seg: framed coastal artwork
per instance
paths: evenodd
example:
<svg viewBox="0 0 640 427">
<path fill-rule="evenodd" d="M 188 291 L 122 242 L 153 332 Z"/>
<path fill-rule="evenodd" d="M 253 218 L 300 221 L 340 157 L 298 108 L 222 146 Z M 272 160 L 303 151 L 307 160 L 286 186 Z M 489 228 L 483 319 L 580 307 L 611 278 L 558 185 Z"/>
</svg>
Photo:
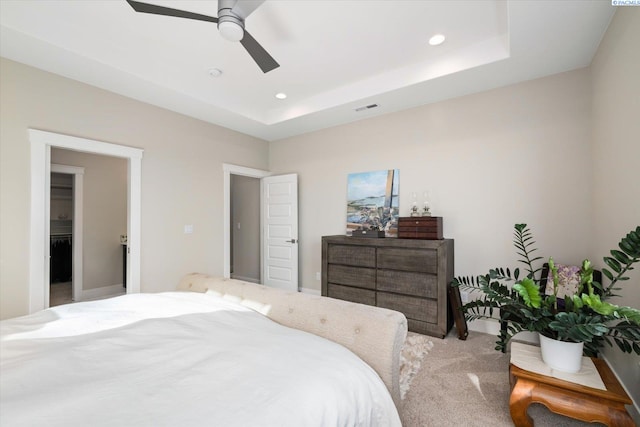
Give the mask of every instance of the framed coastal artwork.
<svg viewBox="0 0 640 427">
<path fill-rule="evenodd" d="M 396 237 L 399 212 L 399 169 L 390 169 L 368 172 L 348 174 L 347 205 L 347 234 L 351 234 L 352 230 L 385 230 L 385 237 Z"/>
</svg>

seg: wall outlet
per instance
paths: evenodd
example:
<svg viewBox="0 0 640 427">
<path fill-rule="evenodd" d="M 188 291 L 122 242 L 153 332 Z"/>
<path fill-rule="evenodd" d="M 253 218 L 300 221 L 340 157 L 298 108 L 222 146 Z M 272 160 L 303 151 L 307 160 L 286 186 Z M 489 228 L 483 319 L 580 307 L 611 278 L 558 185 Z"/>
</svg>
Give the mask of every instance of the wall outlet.
<svg viewBox="0 0 640 427">
<path fill-rule="evenodd" d="M 321 274 L 320 272 L 316 272 L 316 280 L 319 281 L 321 280 Z"/>
<path fill-rule="evenodd" d="M 464 304 L 468 303 L 469 301 L 469 292 L 465 291 L 460 291 L 461 302 Z"/>
<path fill-rule="evenodd" d="M 192 234 L 193 232 L 193 225 L 189 224 L 190 225 L 184 225 L 184 234 Z"/>
</svg>

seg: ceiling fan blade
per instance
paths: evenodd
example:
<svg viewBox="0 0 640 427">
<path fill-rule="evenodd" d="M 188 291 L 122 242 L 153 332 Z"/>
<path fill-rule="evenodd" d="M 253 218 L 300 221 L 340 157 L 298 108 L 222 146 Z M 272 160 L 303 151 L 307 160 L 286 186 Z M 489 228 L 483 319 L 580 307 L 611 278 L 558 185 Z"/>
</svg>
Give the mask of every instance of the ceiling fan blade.
<svg viewBox="0 0 640 427">
<path fill-rule="evenodd" d="M 235 4 L 230 11 L 244 19 L 248 16 L 260 6 L 266 0 L 237 0 Z"/>
<path fill-rule="evenodd" d="M 218 22 L 218 18 L 191 12 L 156 5 L 130 0 L 126 0 L 136 12 L 146 13 L 183 18 L 216 23 Z"/>
<path fill-rule="evenodd" d="M 274 69 L 279 67 L 279 65 L 267 51 L 245 30 L 243 38 L 240 42 L 264 73 L 266 73 Z"/>
</svg>

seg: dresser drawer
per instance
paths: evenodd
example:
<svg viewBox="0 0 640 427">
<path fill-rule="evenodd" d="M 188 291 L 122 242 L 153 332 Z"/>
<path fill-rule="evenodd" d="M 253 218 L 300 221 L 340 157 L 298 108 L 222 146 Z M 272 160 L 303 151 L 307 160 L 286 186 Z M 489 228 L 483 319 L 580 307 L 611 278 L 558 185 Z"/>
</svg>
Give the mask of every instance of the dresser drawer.
<svg viewBox="0 0 640 427">
<path fill-rule="evenodd" d="M 377 270 L 377 284 L 376 289 L 379 291 L 384 291 L 421 297 L 438 298 L 438 280 L 437 275 L 420 273 L 391 270 Z"/>
<path fill-rule="evenodd" d="M 356 267 L 333 264 L 329 264 L 327 268 L 327 279 L 329 283 L 336 284 L 354 286 L 362 288 L 375 289 L 376 283 L 376 270 L 371 268 Z"/>
<path fill-rule="evenodd" d="M 333 264 L 339 264 L 374 268 L 376 265 L 375 247 L 344 245 L 330 245 L 328 253 L 328 263 Z"/>
<path fill-rule="evenodd" d="M 348 301 L 375 306 L 376 304 L 376 291 L 332 284 L 330 283 L 327 288 L 328 289 L 327 296 Z"/>
<path fill-rule="evenodd" d="M 430 249 L 415 249 L 393 248 L 379 248 L 377 254 L 377 268 L 382 269 L 388 269 L 437 274 L 437 251 Z"/>
<path fill-rule="evenodd" d="M 437 323 L 438 317 L 438 305 L 437 300 L 419 298 L 404 295 L 400 295 L 383 292 L 377 292 L 377 306 L 402 312 L 407 318 L 432 323 Z"/>
</svg>

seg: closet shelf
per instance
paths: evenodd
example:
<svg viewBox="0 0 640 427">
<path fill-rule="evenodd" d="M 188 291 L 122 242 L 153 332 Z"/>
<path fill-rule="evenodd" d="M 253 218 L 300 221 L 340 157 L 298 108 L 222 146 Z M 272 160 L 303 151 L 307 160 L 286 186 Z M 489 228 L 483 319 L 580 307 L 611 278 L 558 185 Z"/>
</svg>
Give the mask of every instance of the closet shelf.
<svg viewBox="0 0 640 427">
<path fill-rule="evenodd" d="M 73 194 L 71 187 L 53 186 L 52 185 L 50 195 L 52 200 L 72 200 Z"/>
</svg>

